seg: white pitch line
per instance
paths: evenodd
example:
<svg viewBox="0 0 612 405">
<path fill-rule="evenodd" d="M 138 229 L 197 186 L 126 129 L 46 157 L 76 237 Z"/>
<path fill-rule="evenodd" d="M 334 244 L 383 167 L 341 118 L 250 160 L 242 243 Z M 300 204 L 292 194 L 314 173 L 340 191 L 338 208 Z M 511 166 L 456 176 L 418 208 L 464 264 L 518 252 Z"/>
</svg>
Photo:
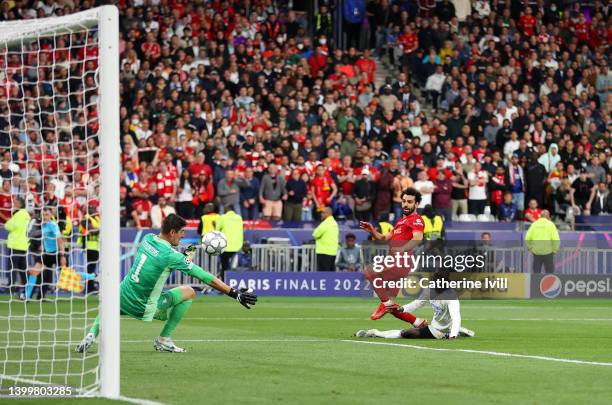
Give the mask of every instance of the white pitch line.
<svg viewBox="0 0 612 405">
<path fill-rule="evenodd" d="M 135 398 L 123 396 L 119 396 L 116 400 L 119 400 L 139 405 L 164 405 L 166 404 L 160 402 L 148 400 L 146 399 Z M 109 399 L 105 397 L 104 397 L 100 397 L 102 398 Z"/>
<path fill-rule="evenodd" d="M 63 385 L 18 377 L 19 376 L 13 376 L 2 374 L 0 374 L 0 380 L 6 379 L 18 383 L 33 385 L 42 385 L 47 386 L 58 387 L 62 387 Z M 118 398 L 112 398 L 115 400 L 119 400 L 140 405 L 166 405 L 160 402 L 152 401 L 145 399 L 135 398 L 123 396 L 119 396 Z M 104 398 L 109 400 L 109 398 L 96 395 L 70 395 L 62 398 Z M 30 398 L 28 399 L 37 398 L 42 398 L 42 396 L 35 396 L 31 395 L 23 398 Z M 83 390 L 76 388 L 75 387 L 75 391 L 82 392 Z M 2 398 L 7 396 L 1 395 Z"/>
<path fill-rule="evenodd" d="M 251 342 L 255 343 L 264 342 L 297 342 L 301 343 L 308 342 L 337 342 L 337 340 L 329 339 L 179 339 L 174 342 L 199 343 L 214 343 Z M 75 344 L 80 343 L 80 340 L 69 341 L 65 340 L 58 340 L 54 341 L 20 341 L 16 344 L 8 347 L 15 348 L 19 348 L 24 344 L 50 343 L 61 344 Z M 121 340 L 121 343 L 148 343 L 153 342 L 153 339 L 149 339 L 145 340 Z"/>
<path fill-rule="evenodd" d="M 186 317 L 182 320 L 222 321 L 363 321 L 370 319 L 367 317 Z M 546 321 L 569 322 L 578 322 L 582 321 L 589 322 L 611 322 L 612 318 L 463 318 L 464 321 Z M 7 320 L 37 322 L 40 320 L 47 320 L 74 321 L 87 319 L 93 321 L 94 317 L 85 318 L 83 317 L 62 317 L 58 318 L 53 316 L 48 316 L 40 317 L 32 316 L 26 319 L 22 316 L 17 316 L 9 319 L 0 317 L 0 320 Z M 132 318 L 125 317 L 121 320 L 133 321 L 140 322 Z"/>
<path fill-rule="evenodd" d="M 535 355 L 526 355 L 502 352 L 486 351 L 467 349 L 438 348 L 415 345 L 395 343 L 366 341 L 348 340 L 341 340 L 342 342 L 360 344 L 364 344 L 388 346 L 407 348 L 422 350 L 458 352 L 477 354 L 482 354 L 500 357 L 510 357 L 532 359 L 554 362 L 578 364 L 612 367 L 612 362 L 597 362 L 572 359 L 559 358 Z"/>
<path fill-rule="evenodd" d="M 231 320 L 246 321 L 286 321 L 307 321 L 311 320 L 316 321 L 358 320 L 369 320 L 369 317 L 350 317 L 336 318 L 314 317 L 290 317 L 286 318 L 280 317 L 238 317 L 234 318 L 230 317 L 186 317 L 185 320 L 218 320 L 227 321 Z M 612 321 L 612 318 L 461 318 L 466 321 L 564 321 Z"/>
<path fill-rule="evenodd" d="M 251 342 L 255 343 L 266 342 L 296 342 L 300 343 L 309 342 L 333 342 L 336 340 L 328 339 L 178 339 L 174 342 L 180 342 L 197 343 L 201 342 L 206 343 L 221 343 L 244 342 Z M 130 343 L 145 343 L 152 342 L 152 340 L 126 340 L 121 342 Z"/>
</svg>

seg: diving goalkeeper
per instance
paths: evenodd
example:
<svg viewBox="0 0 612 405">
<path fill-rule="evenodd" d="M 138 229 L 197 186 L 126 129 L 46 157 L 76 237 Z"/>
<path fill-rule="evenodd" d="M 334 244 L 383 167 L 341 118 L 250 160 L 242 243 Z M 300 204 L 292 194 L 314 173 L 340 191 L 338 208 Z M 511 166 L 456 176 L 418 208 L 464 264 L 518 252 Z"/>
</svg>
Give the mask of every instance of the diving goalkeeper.
<svg viewBox="0 0 612 405">
<path fill-rule="evenodd" d="M 160 320 L 166 322 L 159 336 L 154 341 L 154 350 L 166 352 L 185 352 L 186 350 L 175 345 L 170 337 L 191 305 L 195 292 L 192 287 L 185 285 L 165 291 L 161 291 L 172 271 L 179 270 L 185 274 L 196 278 L 234 299 L 248 309 L 257 302 L 257 295 L 246 289 L 235 290 L 191 261 L 195 248 L 189 247 L 184 255 L 176 249 L 185 232 L 186 221 L 178 215 L 170 214 L 163 220 L 160 235 L 148 234 L 139 245 L 133 265 L 120 285 L 120 309 L 122 315 L 128 315 L 136 319 L 145 321 Z M 99 314 L 89 332 L 75 350 L 80 353 L 85 352 L 91 347 L 99 333 Z"/>
</svg>

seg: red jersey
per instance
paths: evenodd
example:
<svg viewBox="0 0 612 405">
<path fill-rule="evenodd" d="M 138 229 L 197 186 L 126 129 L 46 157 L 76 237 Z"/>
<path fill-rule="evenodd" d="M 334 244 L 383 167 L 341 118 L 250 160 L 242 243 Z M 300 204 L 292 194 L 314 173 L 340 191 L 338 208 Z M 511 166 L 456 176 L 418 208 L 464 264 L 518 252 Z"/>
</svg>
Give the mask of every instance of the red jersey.
<svg viewBox="0 0 612 405">
<path fill-rule="evenodd" d="M 356 62 L 356 64 L 360 69 L 360 71 L 365 72 L 367 73 L 368 77 L 368 83 L 370 83 L 374 82 L 375 73 L 376 69 L 376 62 L 371 59 L 367 59 L 363 57 Z"/>
<path fill-rule="evenodd" d="M 361 176 L 362 171 L 365 169 L 369 170 L 371 177 L 372 181 L 377 181 L 380 175 L 380 173 L 376 167 L 372 165 L 366 165 L 364 166 L 355 168 L 353 172 L 356 177 Z"/>
<path fill-rule="evenodd" d="M 472 154 L 476 161 L 482 162 L 484 158 L 489 152 L 487 149 L 483 149 L 479 147 L 474 150 Z"/>
<path fill-rule="evenodd" d="M 12 196 L 9 192 L 9 194 L 0 193 L 0 213 L 1 213 L 5 216 L 7 220 L 11 217 L 12 212 Z M 0 218 L 0 223 L 4 222 L 2 218 Z"/>
<path fill-rule="evenodd" d="M 160 173 L 162 172 L 156 174 L 155 178 L 157 185 L 157 191 L 158 195 L 172 200 L 174 189 L 174 184 L 175 178 L 169 170 L 164 173 Z"/>
<path fill-rule="evenodd" d="M 519 20 L 519 26 L 527 36 L 531 36 L 534 34 L 537 21 L 535 17 L 532 15 L 523 15 Z"/>
<path fill-rule="evenodd" d="M 524 216 L 526 219 L 527 214 L 530 214 L 533 221 L 535 221 L 539 219 L 541 215 L 542 211 L 542 209 L 538 208 L 534 209 L 528 208 L 524 210 Z"/>
<path fill-rule="evenodd" d="M 430 180 L 436 180 L 439 170 L 437 167 L 433 167 L 428 170 L 427 173 Z M 453 175 L 452 171 L 446 168 L 443 168 L 442 171 L 444 172 L 447 179 L 451 179 Z"/>
<path fill-rule="evenodd" d="M 201 173 L 206 173 L 207 176 L 212 176 L 213 172 L 211 166 L 205 163 L 201 164 L 193 163 L 189 165 L 188 170 L 191 174 L 193 178 L 195 178 Z"/>
<path fill-rule="evenodd" d="M 80 210 L 80 206 L 75 198 L 69 197 L 65 197 L 60 200 L 59 205 L 64 208 L 66 216 L 68 216 L 72 219 L 79 219 L 81 215 Z"/>
<path fill-rule="evenodd" d="M 354 182 L 345 181 L 341 181 L 343 182 L 340 182 L 340 188 L 343 194 L 346 195 L 351 195 L 354 184 Z M 349 172 L 350 169 L 346 169 L 342 167 L 341 167 L 337 169 L 337 174 L 340 176 L 346 176 Z"/>
<path fill-rule="evenodd" d="M 501 190 L 494 190 L 490 192 L 491 198 L 490 196 L 491 200 L 495 205 L 501 205 L 503 201 L 503 191 Z M 505 183 L 505 175 L 501 174 L 503 175 L 497 175 L 493 176 L 492 181 L 494 183 L 498 185 L 503 186 Z"/>
<path fill-rule="evenodd" d="M 575 34 L 579 41 L 587 42 L 589 38 L 590 26 L 590 24 L 586 23 L 578 23 L 574 25 Z"/>
<path fill-rule="evenodd" d="M 407 34 L 403 33 L 405 34 L 401 34 L 398 38 L 398 42 L 402 45 L 403 45 L 403 50 L 405 54 L 415 50 L 418 46 L 418 39 L 417 35 L 413 33 Z"/>
<path fill-rule="evenodd" d="M 424 228 L 424 223 L 420 215 L 416 211 L 411 214 L 407 216 L 402 217 L 396 224 L 391 232 L 392 234 L 390 241 L 408 241 L 412 240 L 414 232 L 423 232 Z"/>
<path fill-rule="evenodd" d="M 137 212 L 138 220 L 138 225 L 141 227 L 148 228 L 152 226 L 151 218 L 149 214 L 153 206 L 153 204 L 148 200 L 139 199 L 134 203 L 133 208 L 134 211 Z M 140 206 L 142 210 L 139 214 L 137 210 Z"/>
<path fill-rule="evenodd" d="M 314 194 L 319 202 L 326 205 L 330 196 L 331 196 L 332 190 L 331 183 L 334 181 L 328 175 L 324 175 L 321 177 L 316 176 L 312 181 L 312 186 L 314 190 Z"/>
</svg>

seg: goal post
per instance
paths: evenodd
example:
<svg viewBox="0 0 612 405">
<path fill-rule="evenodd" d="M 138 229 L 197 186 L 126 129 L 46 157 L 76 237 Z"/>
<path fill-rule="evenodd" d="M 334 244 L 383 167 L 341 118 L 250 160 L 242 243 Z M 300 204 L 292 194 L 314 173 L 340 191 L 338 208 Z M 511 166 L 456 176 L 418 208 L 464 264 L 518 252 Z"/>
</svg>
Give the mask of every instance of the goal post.
<svg viewBox="0 0 612 405">
<path fill-rule="evenodd" d="M 48 205 L 56 212 L 76 208 L 75 215 L 64 219 L 72 228 L 64 234 L 70 270 L 87 278 L 92 262 L 97 270 L 99 298 L 90 293 L 61 290 L 58 282 L 65 267 L 50 268 L 52 299 L 24 302 L 20 294 L 27 290 L 25 281 L 14 283 L 15 267 L 5 237 L 0 243 L 0 388 L 24 384 L 72 387 L 72 395 L 120 397 L 120 324 L 119 320 L 120 232 L 119 181 L 120 177 L 119 14 L 117 7 L 108 5 L 65 16 L 16 21 L 0 22 L 0 124 L 0 150 L 9 150 L 11 158 L 10 167 L 16 168 L 9 185 L 12 195 L 10 215 L 15 211 L 14 200 L 24 201 L 28 211 L 41 213 L 46 211 L 47 186 L 56 192 L 82 187 L 80 197 L 74 194 L 75 206 Z M 77 343 L 86 333 L 98 313 L 101 317 L 98 349 L 84 355 L 73 352 Z M 90 231 L 88 210 L 94 205 L 99 216 L 98 259 L 90 260 L 86 236 Z M 29 278 L 36 257 L 28 248 L 24 275 Z M 32 166 L 38 166 L 38 176 L 30 183 L 32 156 L 38 152 L 41 156 Z M 39 275 L 40 291 L 47 282 Z M 63 171 L 64 164 L 72 168 L 70 174 Z M 45 246 L 37 257 L 45 256 Z M 57 176 L 48 175 L 51 167 Z M 37 241 L 42 246 L 42 232 Z M 27 157 L 18 162 L 23 153 Z"/>
<path fill-rule="evenodd" d="M 118 397 L 120 393 L 120 309 L 119 292 L 120 274 L 119 270 L 120 250 L 120 201 L 118 181 L 120 177 L 119 110 L 120 99 L 119 92 L 119 18 L 118 9 L 114 6 L 105 6 L 100 8 L 99 20 L 100 24 L 99 45 L 100 72 L 99 76 L 100 90 L 100 157 L 101 184 L 100 215 L 102 222 L 100 233 L 100 271 L 99 275 L 100 291 L 100 313 L 101 317 L 100 340 L 100 381 L 101 395 L 107 397 Z"/>
</svg>

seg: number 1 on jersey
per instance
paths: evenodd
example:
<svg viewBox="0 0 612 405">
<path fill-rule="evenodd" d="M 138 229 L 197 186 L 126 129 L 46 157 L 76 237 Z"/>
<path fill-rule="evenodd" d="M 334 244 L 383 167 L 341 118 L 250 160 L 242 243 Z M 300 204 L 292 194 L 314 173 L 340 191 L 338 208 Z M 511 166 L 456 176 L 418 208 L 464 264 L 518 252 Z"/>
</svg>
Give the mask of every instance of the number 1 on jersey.
<svg viewBox="0 0 612 405">
<path fill-rule="evenodd" d="M 144 253 L 140 255 L 140 260 L 134 272 L 131 277 L 134 282 L 138 283 L 139 281 L 139 274 L 144 264 L 147 259 L 147 257 Z"/>
</svg>

